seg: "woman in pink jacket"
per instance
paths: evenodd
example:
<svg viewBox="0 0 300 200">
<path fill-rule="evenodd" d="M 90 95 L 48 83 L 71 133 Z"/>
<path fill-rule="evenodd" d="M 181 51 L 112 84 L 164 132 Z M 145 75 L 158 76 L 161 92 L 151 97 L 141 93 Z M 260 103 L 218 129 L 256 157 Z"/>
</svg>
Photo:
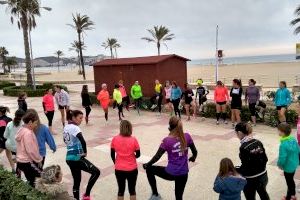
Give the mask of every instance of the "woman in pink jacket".
<svg viewBox="0 0 300 200">
<path fill-rule="evenodd" d="M 216 124 L 219 125 L 219 121 L 220 117 L 222 117 L 224 121 L 225 124 L 229 123 L 226 120 L 226 106 L 229 99 L 229 95 L 228 90 L 221 81 L 218 81 L 214 93 L 214 100 L 216 104 L 216 116 L 217 120 Z"/>
<path fill-rule="evenodd" d="M 17 160 L 17 169 L 23 171 L 27 180 L 32 187 L 34 187 L 36 177 L 40 177 L 41 171 L 42 173 L 41 166 L 40 168 L 43 159 L 40 155 L 39 150 L 37 139 L 33 131 L 37 125 L 38 121 L 38 116 L 35 114 L 31 112 L 27 112 L 23 117 L 24 126 L 20 129 L 16 137 L 17 147 L 17 154 L 16 158 Z"/>
</svg>

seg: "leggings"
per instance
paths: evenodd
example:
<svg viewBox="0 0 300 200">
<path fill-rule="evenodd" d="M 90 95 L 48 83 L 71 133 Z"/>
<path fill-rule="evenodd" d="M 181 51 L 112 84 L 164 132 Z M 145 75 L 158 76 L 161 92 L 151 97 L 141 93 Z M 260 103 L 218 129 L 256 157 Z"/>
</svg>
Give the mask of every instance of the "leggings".
<svg viewBox="0 0 300 200">
<path fill-rule="evenodd" d="M 179 111 L 180 98 L 178 99 L 172 100 L 172 102 L 174 109 L 175 114 L 177 117 L 177 113 L 179 117 L 181 117 L 180 110 Z"/>
<path fill-rule="evenodd" d="M 22 163 L 18 162 L 17 165 L 17 169 L 23 171 L 24 174 L 27 180 L 32 187 L 35 187 L 35 182 L 36 178 L 41 176 L 41 174 L 42 170 L 36 165 L 38 164 L 32 163 Z"/>
<path fill-rule="evenodd" d="M 270 199 L 268 194 L 266 190 L 266 188 L 268 181 L 268 176 L 266 172 L 265 174 L 261 175 L 261 176 L 253 178 L 249 178 L 247 179 L 247 183 L 244 188 L 244 193 L 247 200 L 255 200 L 256 192 L 258 193 L 261 200 L 268 200 Z"/>
<path fill-rule="evenodd" d="M 296 186 L 295 185 L 294 178 L 295 172 L 291 173 L 284 172 L 284 174 L 288 190 L 287 188 L 287 191 L 286 200 L 290 200 L 291 198 L 291 196 L 295 196 L 296 193 L 295 188 Z"/>
<path fill-rule="evenodd" d="M 54 111 L 47 111 L 46 116 L 48 120 L 48 126 L 51 127 L 52 125 L 52 123 L 54 115 Z"/>
<path fill-rule="evenodd" d="M 188 174 L 184 175 L 176 176 L 170 174 L 166 172 L 165 167 L 159 166 L 149 166 L 146 170 L 148 180 L 152 190 L 153 195 L 158 195 L 156 180 L 155 175 L 163 179 L 170 181 L 175 181 L 175 199 L 178 200 L 182 200 L 185 187 L 186 184 L 188 179 Z"/>
<path fill-rule="evenodd" d="M 159 112 L 161 113 L 162 108 L 161 104 L 162 105 L 163 96 L 160 94 L 155 94 L 155 95 L 151 97 L 150 102 L 151 100 L 152 105 L 154 105 L 157 97 L 159 97 L 157 101 L 157 104 Z"/>
<path fill-rule="evenodd" d="M 79 196 L 80 192 L 79 192 L 81 180 L 81 171 L 84 171 L 91 174 L 88 184 L 86 188 L 86 192 L 85 194 L 86 196 L 90 196 L 90 193 L 92 188 L 96 182 L 100 175 L 100 170 L 94 165 L 86 159 L 84 158 L 79 159 L 81 160 L 76 161 L 72 161 L 68 160 L 66 161 L 70 168 L 73 178 L 74 181 L 73 186 L 73 194 L 75 199 L 78 200 L 79 200 Z"/>
<path fill-rule="evenodd" d="M 138 112 L 139 113 L 141 105 L 142 99 L 143 98 L 139 98 L 134 100 L 135 106 Z"/>
<path fill-rule="evenodd" d="M 121 103 L 122 104 L 117 104 L 118 111 L 119 119 L 121 119 L 121 113 L 123 117 L 123 104 Z"/>
<path fill-rule="evenodd" d="M 115 175 L 117 180 L 118 186 L 118 195 L 119 197 L 123 197 L 125 192 L 126 183 L 126 179 L 128 183 L 128 188 L 130 196 L 132 196 L 136 195 L 136 191 L 135 190 L 138 173 L 138 170 L 136 169 L 132 171 L 125 171 L 115 170 Z"/>
<path fill-rule="evenodd" d="M 123 97 L 122 100 L 123 105 L 127 108 L 130 104 L 130 100 L 129 96 L 125 96 L 127 97 Z"/>
<path fill-rule="evenodd" d="M 87 106 L 85 107 L 86 117 L 88 117 L 91 111 L 91 107 L 89 106 Z"/>
</svg>

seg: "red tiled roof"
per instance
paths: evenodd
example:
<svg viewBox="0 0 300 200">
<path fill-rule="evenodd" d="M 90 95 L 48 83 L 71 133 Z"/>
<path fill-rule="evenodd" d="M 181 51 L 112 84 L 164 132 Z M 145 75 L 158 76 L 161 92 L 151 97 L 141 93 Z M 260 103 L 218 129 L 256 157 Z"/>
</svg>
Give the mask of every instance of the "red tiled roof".
<svg viewBox="0 0 300 200">
<path fill-rule="evenodd" d="M 190 61 L 189 59 L 173 54 L 169 55 L 154 56 L 140 57 L 126 58 L 110 59 L 106 59 L 96 63 L 92 64 L 92 66 L 105 66 L 122 65 L 132 65 L 151 64 L 156 64 L 164 61 L 170 58 L 171 58 L 175 57 L 186 61 Z"/>
</svg>

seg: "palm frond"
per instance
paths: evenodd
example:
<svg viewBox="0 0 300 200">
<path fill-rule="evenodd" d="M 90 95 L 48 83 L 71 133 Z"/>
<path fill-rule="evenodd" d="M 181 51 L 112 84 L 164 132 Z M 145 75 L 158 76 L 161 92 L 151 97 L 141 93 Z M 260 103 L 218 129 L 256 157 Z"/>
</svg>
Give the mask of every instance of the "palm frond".
<svg viewBox="0 0 300 200">
<path fill-rule="evenodd" d="M 299 15 L 300 17 L 300 5 L 295 9 L 294 13 L 295 15 Z"/>
<path fill-rule="evenodd" d="M 296 28 L 294 32 L 294 34 L 297 34 L 295 35 L 300 34 L 300 26 Z"/>
<path fill-rule="evenodd" d="M 156 42 L 154 39 L 146 37 L 143 37 L 140 39 L 145 40 L 149 42 Z"/>
<path fill-rule="evenodd" d="M 293 25 L 291 26 L 295 25 L 300 22 L 300 17 L 298 18 L 297 18 L 291 21 L 290 24 L 291 25 Z"/>
</svg>

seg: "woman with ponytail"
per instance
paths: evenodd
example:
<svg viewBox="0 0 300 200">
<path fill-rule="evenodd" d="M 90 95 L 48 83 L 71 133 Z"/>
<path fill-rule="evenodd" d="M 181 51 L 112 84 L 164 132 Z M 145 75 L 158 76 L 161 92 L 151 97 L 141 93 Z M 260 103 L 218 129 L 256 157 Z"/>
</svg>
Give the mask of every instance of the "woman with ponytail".
<svg viewBox="0 0 300 200">
<path fill-rule="evenodd" d="M 237 79 L 234 79 L 233 81 L 233 85 L 230 92 L 231 102 L 231 113 L 232 127 L 234 128 L 236 124 L 241 122 L 241 117 L 240 117 L 242 106 L 242 96 L 243 92 L 242 88 L 242 84 L 241 80 Z"/>
<path fill-rule="evenodd" d="M 152 194 L 149 200 L 157 200 L 161 198 L 157 190 L 156 180 L 155 175 L 163 179 L 170 181 L 175 181 L 175 200 L 182 200 L 185 187 L 187 182 L 189 169 L 188 166 L 188 161 L 195 162 L 197 155 L 197 151 L 193 141 L 189 133 L 183 133 L 183 128 L 182 123 L 179 118 L 175 117 L 170 117 L 169 126 L 169 135 L 165 138 L 163 140 L 157 152 L 153 158 L 147 163 L 143 165 L 143 166 L 146 171 L 148 180 L 152 190 Z M 168 155 L 168 162 L 167 167 L 159 166 L 153 166 L 162 156 L 166 151 Z M 188 160 L 188 148 L 190 148 L 193 155 Z"/>
</svg>

